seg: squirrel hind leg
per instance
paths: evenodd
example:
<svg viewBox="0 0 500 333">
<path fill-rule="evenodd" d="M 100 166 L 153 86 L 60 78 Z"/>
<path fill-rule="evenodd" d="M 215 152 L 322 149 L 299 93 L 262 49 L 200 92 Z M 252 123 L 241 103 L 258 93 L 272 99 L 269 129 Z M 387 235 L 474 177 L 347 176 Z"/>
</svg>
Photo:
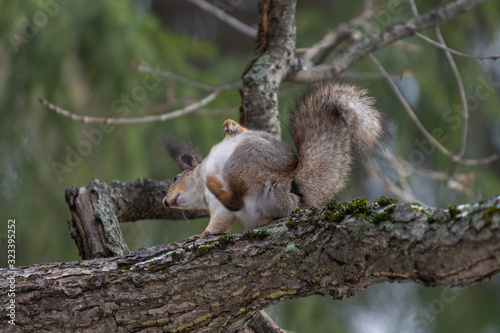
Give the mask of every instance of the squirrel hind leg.
<svg viewBox="0 0 500 333">
<path fill-rule="evenodd" d="M 226 139 L 230 138 L 247 131 L 247 129 L 231 119 L 227 119 L 223 124 L 222 127 L 223 130 L 226 135 L 225 138 Z"/>
<path fill-rule="evenodd" d="M 233 189 L 232 193 L 224 190 L 224 186 L 222 182 L 213 174 L 207 175 L 206 184 L 207 187 L 210 191 L 227 209 L 232 211 L 236 211 L 240 210 L 243 206 L 243 200 L 247 191 L 244 187 L 240 187 Z"/>
</svg>

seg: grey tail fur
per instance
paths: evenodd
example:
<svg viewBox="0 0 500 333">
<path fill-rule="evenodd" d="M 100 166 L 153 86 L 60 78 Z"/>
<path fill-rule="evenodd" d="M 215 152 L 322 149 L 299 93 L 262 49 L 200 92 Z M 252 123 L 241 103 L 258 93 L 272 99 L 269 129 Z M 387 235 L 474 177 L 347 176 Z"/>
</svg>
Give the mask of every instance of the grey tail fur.
<svg viewBox="0 0 500 333">
<path fill-rule="evenodd" d="M 351 169 L 353 150 L 364 156 L 381 147 L 384 134 L 381 113 L 373 107 L 374 99 L 365 95 L 366 91 L 354 85 L 324 83 L 308 91 L 298 103 L 292 113 L 290 125 L 291 135 L 296 146 L 299 159 L 292 184 L 301 197 L 303 206 L 317 205 L 326 202 L 344 188 Z"/>
</svg>

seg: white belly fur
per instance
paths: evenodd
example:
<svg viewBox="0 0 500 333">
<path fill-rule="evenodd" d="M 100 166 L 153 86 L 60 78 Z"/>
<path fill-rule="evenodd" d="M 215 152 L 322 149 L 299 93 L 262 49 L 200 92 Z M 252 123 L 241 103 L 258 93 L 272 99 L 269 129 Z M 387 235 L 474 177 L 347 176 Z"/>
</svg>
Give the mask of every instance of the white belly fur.
<svg viewBox="0 0 500 333">
<path fill-rule="evenodd" d="M 260 199 L 257 194 L 251 193 L 247 193 L 244 199 L 244 203 L 243 208 L 236 212 L 237 218 L 244 224 L 246 228 L 250 230 L 259 227 L 267 222 L 265 218 L 262 214 L 261 204 L 259 203 Z"/>
<path fill-rule="evenodd" d="M 227 139 L 214 146 L 211 150 L 209 154 L 206 158 L 204 162 L 204 177 L 211 173 L 215 174 L 219 179 L 222 179 L 222 173 L 224 165 L 234 151 L 236 147 L 241 140 L 244 135 L 237 135 L 237 136 Z"/>
</svg>

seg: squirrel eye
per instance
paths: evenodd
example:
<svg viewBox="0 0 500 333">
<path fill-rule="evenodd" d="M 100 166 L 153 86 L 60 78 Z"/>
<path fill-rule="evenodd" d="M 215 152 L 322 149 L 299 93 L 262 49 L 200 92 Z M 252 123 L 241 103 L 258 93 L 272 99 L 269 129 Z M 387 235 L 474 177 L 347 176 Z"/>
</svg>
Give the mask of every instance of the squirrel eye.
<svg viewBox="0 0 500 333">
<path fill-rule="evenodd" d="M 173 182 L 175 182 L 179 179 L 180 175 L 178 175 L 174 177 Z"/>
</svg>

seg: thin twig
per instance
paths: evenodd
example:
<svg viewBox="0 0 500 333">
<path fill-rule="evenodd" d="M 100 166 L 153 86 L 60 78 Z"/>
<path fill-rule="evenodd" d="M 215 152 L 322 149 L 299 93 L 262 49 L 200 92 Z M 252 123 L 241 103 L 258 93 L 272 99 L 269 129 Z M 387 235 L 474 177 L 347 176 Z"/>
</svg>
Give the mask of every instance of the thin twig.
<svg viewBox="0 0 500 333">
<path fill-rule="evenodd" d="M 391 154 L 392 155 L 388 158 L 400 176 L 400 182 L 404 188 L 407 188 L 403 185 L 407 184 L 407 178 L 411 173 L 416 172 L 428 178 L 436 180 L 444 181 L 449 188 L 465 193 L 467 195 L 472 195 L 473 191 L 468 187 L 468 183 L 470 183 L 470 176 L 456 173 L 452 176 L 447 173 L 438 171 L 430 170 L 414 165 L 406 161 L 397 158 Z M 407 175 L 405 176 L 401 170 L 406 170 Z M 411 193 L 411 189 L 410 191 L 405 191 Z M 401 180 L 402 177 L 405 180 Z"/>
<path fill-rule="evenodd" d="M 449 151 L 436 140 L 425 128 L 411 108 L 405 98 L 404 98 L 396 85 L 380 63 L 372 54 L 368 54 L 370 58 L 385 78 L 409 115 L 415 123 L 417 127 L 430 142 L 444 154 L 454 160 L 458 158 Z"/>
<path fill-rule="evenodd" d="M 389 180 L 385 174 L 376 163 L 370 160 L 368 163 L 369 165 L 367 169 L 372 175 L 376 175 L 384 184 L 389 190 L 401 200 L 407 202 L 412 202 L 417 201 L 412 193 L 407 192 L 396 186 L 393 182 Z"/>
<path fill-rule="evenodd" d="M 344 31 L 356 26 L 363 24 L 372 14 L 373 4 L 373 0 L 365 0 L 364 7 L 363 11 L 357 16 L 345 23 L 338 26 L 335 30 L 328 33 L 318 42 L 309 48 L 305 49 L 298 49 L 298 52 L 305 51 L 303 58 L 304 63 L 308 65 L 312 64 L 312 60 L 317 54 L 321 49 L 329 47 L 333 43 L 337 40 L 339 35 Z"/>
<path fill-rule="evenodd" d="M 360 36 L 358 32 L 353 30 L 348 29 L 340 32 L 336 35 L 334 40 L 325 48 L 323 52 L 318 58 L 313 61 L 313 65 L 317 65 L 322 63 L 325 62 L 328 57 L 331 53 L 337 49 L 340 44 L 347 40 L 352 39 L 359 39 Z"/>
<path fill-rule="evenodd" d="M 440 39 L 440 43 L 433 40 L 418 32 L 417 31 L 415 35 L 431 44 L 440 48 L 448 52 L 459 56 L 478 59 L 485 60 L 497 60 L 500 56 L 495 56 L 483 57 L 475 56 L 456 51 L 448 47 L 442 40 L 442 36 L 437 38 Z M 418 10 L 416 4 L 414 0 L 408 0 L 411 10 L 415 18 L 419 15 Z M 438 35 L 441 35 L 439 31 Z"/>
<path fill-rule="evenodd" d="M 387 154 L 387 159 L 393 163 L 399 164 L 412 172 L 416 172 L 426 177 L 431 179 L 445 181 L 448 187 L 470 195 L 474 192 L 468 187 L 474 174 L 462 174 L 456 173 L 451 176 L 447 173 L 428 169 L 421 167 L 410 162 L 396 157 L 392 154 Z M 493 161 L 497 159 L 497 155 L 495 154 L 486 158 L 474 160 L 460 160 L 460 164 L 471 165 L 475 165 L 491 163 Z"/>
<path fill-rule="evenodd" d="M 438 46 L 443 49 L 455 78 L 459 92 L 462 108 L 462 128 L 461 141 L 459 151 L 456 156 L 461 160 L 454 160 L 452 169 L 449 177 L 453 179 L 453 175 L 457 172 L 458 166 L 461 162 L 465 152 L 467 142 L 468 124 L 469 117 L 467 101 L 462 79 L 451 53 L 461 53 L 453 50 L 447 46 L 438 26 L 434 28 L 439 43 L 434 41 L 419 33 L 416 35 L 432 44 Z M 408 0 L 414 16 L 418 17 L 418 10 L 414 0 Z"/>
<path fill-rule="evenodd" d="M 383 75 L 381 73 L 377 72 L 344 72 L 340 74 L 339 73 L 338 77 L 344 79 L 357 81 L 364 80 L 375 80 L 384 79 Z M 390 76 L 394 78 L 400 78 L 406 74 L 411 73 L 410 71 L 406 70 L 403 71 L 398 73 L 398 72 L 389 73 Z"/>
<path fill-rule="evenodd" d="M 398 160 L 394 158 L 390 159 L 391 158 L 387 159 L 390 161 L 393 167 L 396 171 L 399 177 L 399 183 L 402 190 L 406 193 L 413 195 L 412 187 L 410 185 L 408 181 L 408 179 L 411 173 L 411 171 L 398 161 Z M 389 156 L 394 157 L 392 154 L 386 154 L 386 156 Z"/>
<path fill-rule="evenodd" d="M 464 165 L 479 165 L 486 164 L 490 163 L 498 158 L 498 154 L 493 154 L 488 157 L 480 159 L 463 159 L 460 157 L 456 156 L 450 152 L 444 147 L 427 131 L 413 111 L 389 75 L 375 57 L 371 53 L 369 56 L 389 84 L 407 112 L 420 130 L 428 140 L 438 148 L 442 153 L 451 158 L 452 161 Z"/>
<path fill-rule="evenodd" d="M 470 197 L 473 193 L 472 189 L 466 186 L 462 183 L 456 180 L 452 179 L 448 179 L 446 183 L 447 187 L 451 189 L 456 190 L 465 194 Z"/>
<path fill-rule="evenodd" d="M 454 54 L 458 56 L 482 60 L 495 60 L 500 58 L 500 55 L 486 56 L 477 56 L 460 52 L 450 48 L 447 46 L 433 40 L 422 34 L 418 32 L 416 32 L 416 36 L 435 46 Z"/>
<path fill-rule="evenodd" d="M 418 10 L 414 1 L 415 0 L 408 0 L 410 7 L 411 10 L 414 17 L 417 17 L 419 15 Z"/>
<path fill-rule="evenodd" d="M 449 63 L 455 78 L 459 92 L 462 108 L 462 128 L 461 141 L 459 151 L 456 156 L 461 160 L 464 155 L 467 141 L 468 121 L 468 111 L 467 100 L 465 95 L 465 91 L 461 77 L 455 62 L 451 54 L 448 50 L 444 50 L 445 55 Z M 440 31 L 439 27 L 435 27 L 435 32 L 438 39 L 441 44 L 446 46 L 445 42 Z M 459 161 L 455 160 L 453 163 L 452 171 L 450 173 L 452 176 L 457 170 Z"/>
<path fill-rule="evenodd" d="M 488 164 L 494 161 L 498 158 L 498 155 L 497 154 L 493 154 L 485 158 L 477 159 L 472 159 L 460 160 L 460 164 L 467 165 L 481 165 Z"/>
<path fill-rule="evenodd" d="M 223 115 L 228 116 L 233 115 L 237 115 L 238 111 L 239 111 L 239 107 L 234 107 L 230 108 L 221 108 L 203 109 L 199 109 L 193 112 L 194 115 L 202 115 L 204 116 L 209 115 L 213 116 L 214 115 Z"/>
<path fill-rule="evenodd" d="M 171 72 L 154 68 L 153 68 L 143 60 L 139 59 L 139 64 L 135 65 L 135 68 L 140 72 L 145 73 L 149 73 L 158 75 L 186 84 L 186 85 L 201 89 L 205 91 L 213 91 L 214 87 L 192 80 Z"/>
<path fill-rule="evenodd" d="M 428 178 L 438 180 L 445 180 L 448 176 L 446 173 L 439 171 L 432 170 L 424 168 L 418 165 L 412 164 L 411 162 L 398 158 L 391 154 L 390 158 L 391 162 L 393 162 L 398 163 L 402 165 L 413 172 L 417 172 L 427 177 Z"/>
<path fill-rule="evenodd" d="M 489 0 L 458 0 L 440 6 L 422 15 L 404 22 L 394 24 L 379 32 L 354 43 L 349 46 L 339 55 L 327 63 L 314 66 L 297 58 L 294 64 L 287 75 L 286 80 L 299 83 L 309 83 L 323 81 L 333 77 L 344 71 L 372 52 L 407 37 L 413 36 L 416 32 L 435 27 L 488 1 Z"/>
<path fill-rule="evenodd" d="M 249 26 L 235 18 L 231 16 L 225 11 L 203 0 L 186 0 L 188 1 L 218 18 L 222 21 L 230 25 L 239 31 L 250 37 L 254 38 L 257 37 L 257 30 Z"/>
<path fill-rule="evenodd" d="M 404 40 L 399 40 L 395 42 L 394 43 L 393 45 L 411 53 L 418 54 L 422 53 L 423 49 L 420 45 L 414 44 L 408 41 Z"/>
<path fill-rule="evenodd" d="M 190 113 L 209 103 L 217 97 L 221 92 L 236 88 L 240 85 L 240 82 L 226 85 L 216 88 L 207 96 L 199 101 L 184 108 L 160 115 L 130 118 L 109 118 L 86 116 L 77 115 L 61 108 L 58 106 L 51 103 L 42 97 L 39 97 L 39 101 L 50 109 L 75 121 L 87 123 L 98 123 L 121 124 L 133 124 L 168 120 L 182 115 Z"/>
</svg>

